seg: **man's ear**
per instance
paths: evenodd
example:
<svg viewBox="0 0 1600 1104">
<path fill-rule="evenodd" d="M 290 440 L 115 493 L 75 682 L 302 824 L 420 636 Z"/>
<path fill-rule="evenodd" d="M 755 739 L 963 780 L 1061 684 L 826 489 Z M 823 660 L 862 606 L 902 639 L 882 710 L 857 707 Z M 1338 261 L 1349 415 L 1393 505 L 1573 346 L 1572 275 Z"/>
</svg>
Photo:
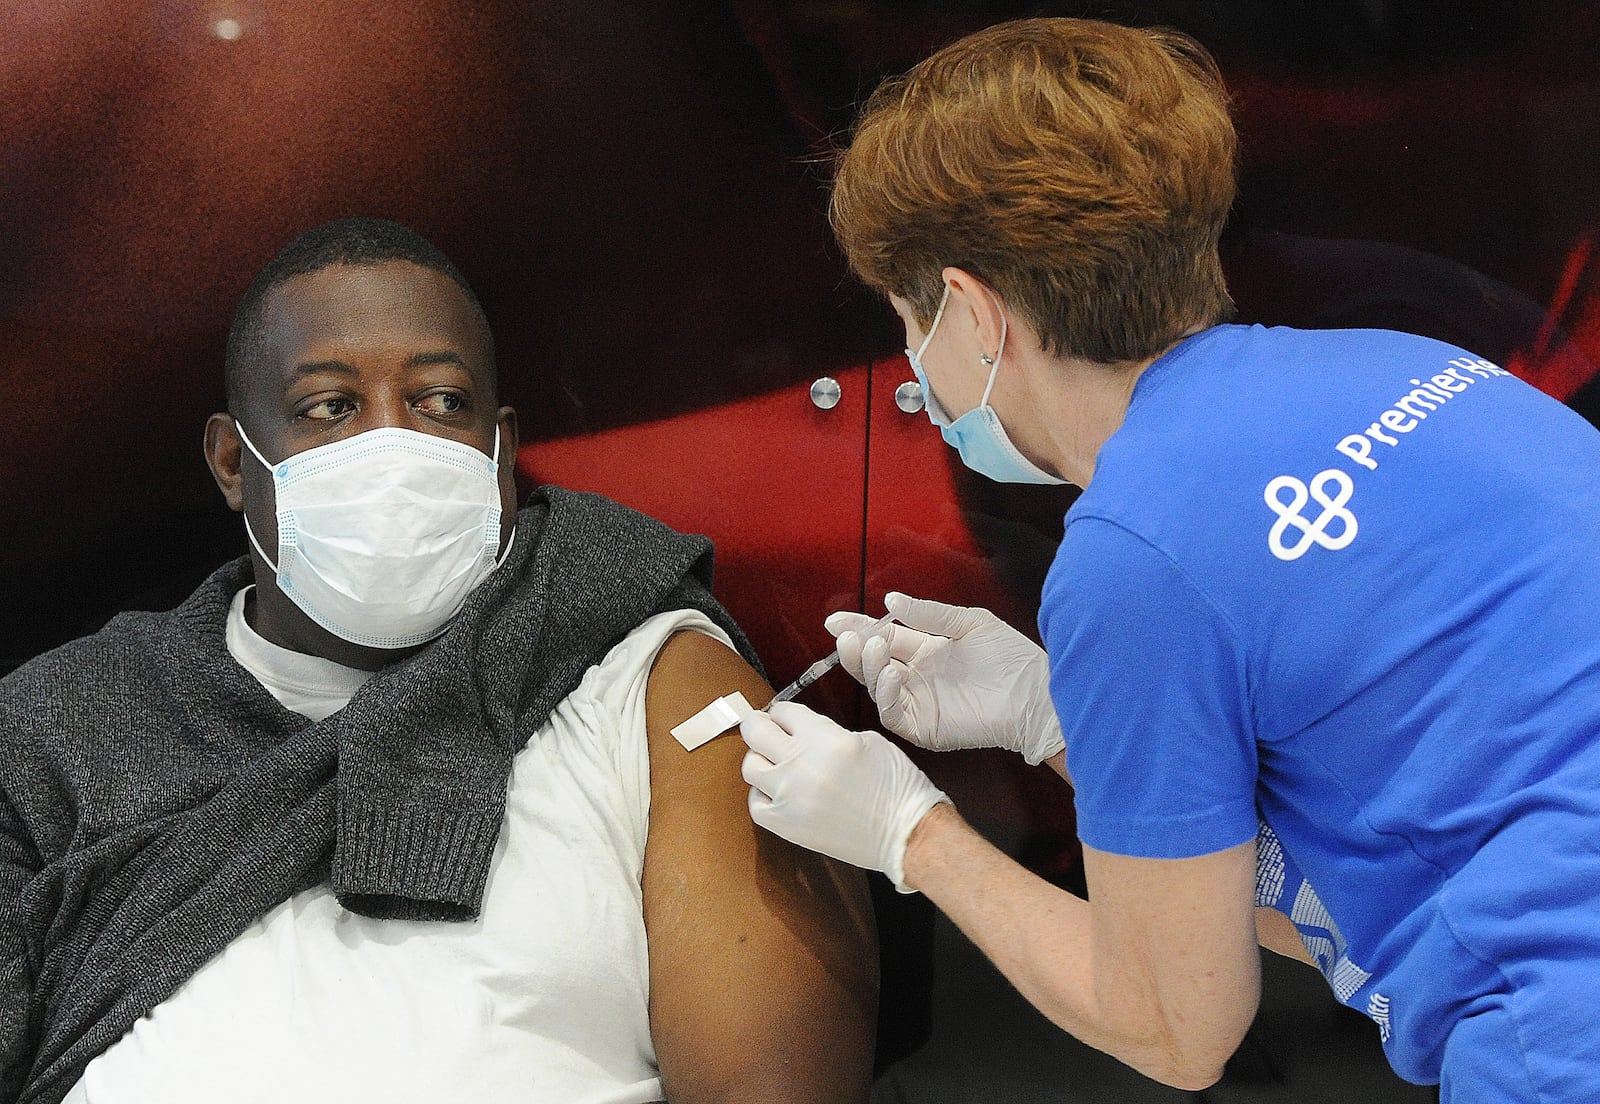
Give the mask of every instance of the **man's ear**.
<svg viewBox="0 0 1600 1104">
<path fill-rule="evenodd" d="M 230 509 L 236 512 L 243 512 L 243 491 L 241 469 L 242 445 L 234 417 L 225 413 L 214 413 L 207 419 L 204 435 L 204 447 L 207 464 Z"/>
<path fill-rule="evenodd" d="M 513 509 L 520 504 L 516 481 L 517 454 L 519 445 L 519 434 L 517 414 L 511 406 L 501 406 L 496 414 L 500 441 L 499 474 L 502 501 L 511 503 Z"/>
<path fill-rule="evenodd" d="M 516 452 L 519 444 L 518 418 L 515 409 L 509 406 L 503 406 L 498 409 L 497 418 L 501 441 L 501 458 L 509 461 L 514 465 Z"/>
</svg>

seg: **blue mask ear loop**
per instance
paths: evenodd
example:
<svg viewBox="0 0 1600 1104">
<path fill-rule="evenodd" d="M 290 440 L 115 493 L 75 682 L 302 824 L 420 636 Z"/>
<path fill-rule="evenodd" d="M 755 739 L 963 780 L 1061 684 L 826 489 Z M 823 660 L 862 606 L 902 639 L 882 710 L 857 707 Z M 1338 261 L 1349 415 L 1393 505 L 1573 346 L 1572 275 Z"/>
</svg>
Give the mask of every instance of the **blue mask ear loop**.
<svg viewBox="0 0 1600 1104">
<path fill-rule="evenodd" d="M 276 575 L 278 571 L 277 563 L 266 554 L 253 531 L 247 512 L 241 511 L 248 538 L 253 548 Z M 268 470 L 269 474 L 276 475 L 276 467 L 267 461 L 246 434 L 240 422 L 235 418 L 235 425 L 237 433 L 252 455 Z"/>
</svg>

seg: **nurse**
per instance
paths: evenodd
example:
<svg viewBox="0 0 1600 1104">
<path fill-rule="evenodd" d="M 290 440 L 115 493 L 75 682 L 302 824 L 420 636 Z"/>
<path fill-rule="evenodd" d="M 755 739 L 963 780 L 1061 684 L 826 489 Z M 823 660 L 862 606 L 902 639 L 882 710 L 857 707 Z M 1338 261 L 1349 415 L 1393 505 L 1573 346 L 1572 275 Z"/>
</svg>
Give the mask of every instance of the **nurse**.
<svg viewBox="0 0 1600 1104">
<path fill-rule="evenodd" d="M 924 892 L 1058 1025 L 1158 1080 L 1192 1090 L 1214 1083 L 1250 1023 L 1259 998 L 1259 943 L 1315 961 L 1340 1000 L 1376 1020 L 1392 1067 L 1410 1082 L 1441 1083 L 1445 1103 L 1600 1101 L 1600 1042 L 1592 1005 L 1600 984 L 1600 434 L 1572 412 L 1471 352 L 1400 332 L 1279 330 L 1234 325 L 1216 248 L 1233 196 L 1235 139 L 1216 65 L 1184 36 L 1064 18 L 1004 23 L 953 44 L 873 94 L 837 173 L 831 215 L 852 269 L 898 312 L 931 418 L 967 465 L 996 480 L 1081 485 L 1041 599 L 1042 650 L 986 612 L 889 595 L 900 625 L 865 635 L 859 614 L 829 618 L 847 668 L 870 690 L 886 727 L 926 748 L 1008 747 L 1071 782 L 1090 900 L 1078 899 L 1029 874 L 984 841 L 888 738 L 847 730 L 793 702 L 753 715 L 742 725 L 753 819 L 786 839 L 887 874 L 902 890 Z"/>
</svg>

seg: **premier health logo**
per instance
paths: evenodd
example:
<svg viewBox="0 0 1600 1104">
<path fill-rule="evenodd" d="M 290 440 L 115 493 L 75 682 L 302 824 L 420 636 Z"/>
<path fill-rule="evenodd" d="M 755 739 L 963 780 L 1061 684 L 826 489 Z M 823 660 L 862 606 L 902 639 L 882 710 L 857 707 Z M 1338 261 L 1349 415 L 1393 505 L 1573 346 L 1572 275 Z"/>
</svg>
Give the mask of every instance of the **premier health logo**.
<svg viewBox="0 0 1600 1104">
<path fill-rule="evenodd" d="M 1264 488 L 1263 499 L 1276 516 L 1268 532 L 1269 551 L 1282 562 L 1298 560 L 1315 546 L 1338 552 L 1352 544 L 1359 530 L 1357 517 L 1348 507 L 1356 489 L 1351 475 L 1338 468 L 1327 468 L 1311 478 L 1310 485 L 1291 475 L 1275 476 Z M 1364 471 L 1376 470 L 1380 463 L 1373 453 L 1374 442 L 1394 448 L 1432 414 L 1482 380 L 1507 377 L 1513 375 L 1485 360 L 1460 357 L 1449 360 L 1445 371 L 1425 381 L 1410 379 L 1416 388 L 1382 411 L 1365 430 L 1345 436 L 1333 448 Z M 1302 511 L 1313 501 L 1321 511 L 1309 520 Z M 1285 539 L 1292 529 L 1295 535 L 1291 542 Z"/>
</svg>

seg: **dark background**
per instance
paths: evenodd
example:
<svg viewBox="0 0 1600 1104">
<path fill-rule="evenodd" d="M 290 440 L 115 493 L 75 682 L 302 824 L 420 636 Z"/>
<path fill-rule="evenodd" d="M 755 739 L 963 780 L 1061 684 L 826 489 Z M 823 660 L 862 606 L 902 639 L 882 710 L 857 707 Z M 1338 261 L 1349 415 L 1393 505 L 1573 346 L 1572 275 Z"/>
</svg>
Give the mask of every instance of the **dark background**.
<svg viewBox="0 0 1600 1104">
<path fill-rule="evenodd" d="M 499 338 L 505 391 L 532 442 L 637 423 L 777 389 L 899 349 L 887 312 L 845 277 L 824 225 L 826 155 L 875 81 L 965 31 L 1015 14 L 1086 14 L 1184 28 L 1217 52 L 1234 93 L 1243 143 L 1243 185 L 1227 258 L 1244 319 L 1318 325 L 1397 325 L 1453 339 L 1520 372 L 1595 417 L 1593 362 L 1600 354 L 1596 235 L 1600 22 L 1594 4 L 1499 0 L 1255 0 L 1112 4 L 931 3 L 926 0 L 737 0 L 731 3 L 525 2 L 326 3 L 315 0 L 9 0 L 0 26 L 0 377 L 9 400 L 0 406 L 0 670 L 98 624 L 114 608 L 174 602 L 206 570 L 243 547 L 199 457 L 202 419 L 221 405 L 221 345 L 233 303 L 252 273 L 291 235 L 328 217 L 374 212 L 408 222 L 440 242 L 480 290 Z"/>
</svg>

